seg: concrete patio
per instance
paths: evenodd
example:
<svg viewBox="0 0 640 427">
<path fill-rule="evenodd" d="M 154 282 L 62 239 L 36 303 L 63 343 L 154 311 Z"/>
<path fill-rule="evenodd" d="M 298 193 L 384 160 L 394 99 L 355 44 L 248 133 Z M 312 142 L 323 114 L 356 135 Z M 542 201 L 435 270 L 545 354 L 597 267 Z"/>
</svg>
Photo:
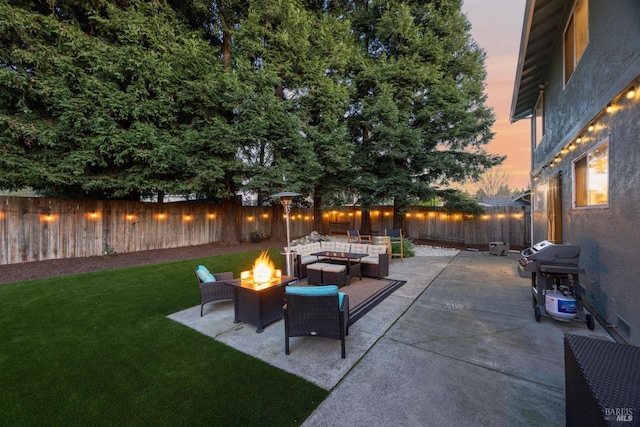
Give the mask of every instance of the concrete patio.
<svg viewBox="0 0 640 427">
<path fill-rule="evenodd" d="M 494 426 L 544 426 L 565 424 L 563 338 L 565 333 L 612 340 L 599 323 L 592 332 L 580 321 L 564 323 L 545 317 L 538 324 L 534 319 L 529 278 L 521 278 L 517 271 L 518 253 L 499 257 L 483 252 L 465 251 L 450 255 L 406 258 L 392 262 L 389 277 L 408 282 L 351 327 L 346 346 L 347 359 L 340 359 L 340 341 L 321 338 L 293 338 L 291 355 L 285 357 L 283 321 L 278 321 L 270 325 L 259 335 L 251 325 L 233 324 L 233 304 L 228 302 L 215 303 L 203 318 L 199 317 L 199 306 L 174 314 L 169 317 L 244 352 L 306 379 L 330 391 L 330 395 L 305 422 L 303 426 L 435 426 L 468 424 Z"/>
</svg>

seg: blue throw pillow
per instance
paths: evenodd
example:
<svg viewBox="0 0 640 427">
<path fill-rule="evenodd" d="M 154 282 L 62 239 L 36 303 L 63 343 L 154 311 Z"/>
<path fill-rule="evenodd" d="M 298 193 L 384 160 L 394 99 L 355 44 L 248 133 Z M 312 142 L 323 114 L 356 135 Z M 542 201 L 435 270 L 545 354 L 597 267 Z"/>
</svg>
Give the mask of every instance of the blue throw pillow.
<svg viewBox="0 0 640 427">
<path fill-rule="evenodd" d="M 216 280 L 215 278 L 204 265 L 199 265 L 196 271 L 197 274 L 200 280 L 204 283 L 215 282 Z"/>
<path fill-rule="evenodd" d="M 286 286 L 285 289 L 286 293 L 290 294 L 299 295 L 332 295 L 337 293 L 339 297 L 339 305 L 341 305 L 344 297 L 345 293 L 341 292 L 338 292 L 338 285 L 328 285 L 326 286 Z"/>
</svg>

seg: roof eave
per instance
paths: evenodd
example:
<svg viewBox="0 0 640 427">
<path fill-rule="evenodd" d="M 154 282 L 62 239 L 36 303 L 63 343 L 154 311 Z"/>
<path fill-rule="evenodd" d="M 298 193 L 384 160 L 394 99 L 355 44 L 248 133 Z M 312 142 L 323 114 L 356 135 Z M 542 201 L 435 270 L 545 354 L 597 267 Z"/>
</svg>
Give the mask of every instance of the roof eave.
<svg viewBox="0 0 640 427">
<path fill-rule="evenodd" d="M 540 87 L 544 82 L 545 71 L 549 63 L 558 38 L 562 33 L 562 28 L 569 0 L 526 0 L 522 34 L 510 114 L 510 121 L 512 122 L 531 116 L 537 100 Z"/>
<path fill-rule="evenodd" d="M 531 27 L 531 23 L 535 4 L 535 0 L 526 0 L 520 46 L 513 94 L 510 115 L 510 122 L 512 123 L 523 118 L 527 117 L 527 115 L 523 116 L 520 114 L 516 114 L 515 110 L 517 102 L 522 76 L 527 44 L 528 44 Z"/>
</svg>

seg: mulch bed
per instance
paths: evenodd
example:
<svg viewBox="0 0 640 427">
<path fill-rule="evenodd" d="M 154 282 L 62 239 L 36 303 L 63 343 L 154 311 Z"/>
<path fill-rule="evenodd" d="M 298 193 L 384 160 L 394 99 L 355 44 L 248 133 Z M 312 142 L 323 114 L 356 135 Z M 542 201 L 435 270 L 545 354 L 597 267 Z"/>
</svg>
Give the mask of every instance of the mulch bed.
<svg viewBox="0 0 640 427">
<path fill-rule="evenodd" d="M 264 240 L 257 243 L 243 243 L 236 245 L 228 245 L 216 243 L 176 248 L 143 251 L 128 253 L 119 253 L 103 256 L 98 256 L 38 261 L 16 264 L 0 265 L 0 284 L 2 284 L 81 273 L 168 262 L 208 257 L 217 255 L 255 250 L 262 250 L 274 247 L 282 247 L 287 245 L 277 241 Z"/>
</svg>

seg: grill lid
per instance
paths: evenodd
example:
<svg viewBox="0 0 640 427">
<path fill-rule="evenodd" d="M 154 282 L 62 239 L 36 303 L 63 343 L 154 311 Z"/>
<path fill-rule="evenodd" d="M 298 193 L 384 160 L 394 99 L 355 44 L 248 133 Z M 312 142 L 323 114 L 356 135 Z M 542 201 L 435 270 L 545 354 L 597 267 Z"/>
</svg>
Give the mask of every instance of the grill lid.
<svg viewBox="0 0 640 427">
<path fill-rule="evenodd" d="M 581 250 L 580 246 L 569 244 L 555 244 L 546 240 L 544 240 L 521 252 L 520 266 L 527 271 L 536 271 L 540 270 L 542 265 L 555 266 L 577 267 L 579 263 L 579 258 Z"/>
</svg>

